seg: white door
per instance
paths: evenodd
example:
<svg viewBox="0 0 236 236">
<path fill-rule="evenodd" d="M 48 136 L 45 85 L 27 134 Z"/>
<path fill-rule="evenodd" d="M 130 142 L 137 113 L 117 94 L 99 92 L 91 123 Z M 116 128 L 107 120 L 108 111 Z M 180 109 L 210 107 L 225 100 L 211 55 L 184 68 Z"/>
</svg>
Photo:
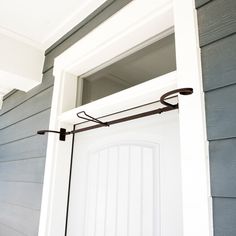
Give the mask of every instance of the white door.
<svg viewBox="0 0 236 236">
<path fill-rule="evenodd" d="M 108 127 L 104 127 L 84 132 L 75 135 L 72 173 L 68 219 L 67 236 L 182 236 L 181 191 L 180 160 L 179 148 L 178 119 L 178 111 L 172 111 L 159 115 L 154 115 L 147 117 L 121 123 Z"/>
</svg>

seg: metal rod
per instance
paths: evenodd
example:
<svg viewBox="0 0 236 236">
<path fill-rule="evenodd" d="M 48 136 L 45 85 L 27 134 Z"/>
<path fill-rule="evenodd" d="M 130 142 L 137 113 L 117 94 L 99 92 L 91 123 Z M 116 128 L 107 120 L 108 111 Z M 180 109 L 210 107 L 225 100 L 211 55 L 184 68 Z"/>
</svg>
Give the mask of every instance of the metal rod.
<svg viewBox="0 0 236 236">
<path fill-rule="evenodd" d="M 125 117 L 113 120 L 107 122 L 109 126 L 120 123 L 137 119 L 153 115 L 158 114 L 160 114 L 169 111 L 177 109 L 177 106 L 176 108 L 168 107 L 163 107 L 165 108 L 161 108 L 153 110 L 146 112 L 140 113 L 138 114 Z M 70 131 L 65 134 L 73 134 L 90 130 L 100 128 L 105 126 L 101 124 L 97 124 L 99 125 L 95 125 L 79 129 L 78 129 L 71 131 Z"/>
<path fill-rule="evenodd" d="M 87 121 L 91 121 L 99 124 L 95 125 L 66 132 L 66 129 L 61 128 L 60 131 L 48 130 L 41 130 L 37 132 L 38 134 L 42 135 L 48 132 L 55 133 L 59 134 L 60 135 L 59 139 L 62 141 L 65 141 L 66 135 L 69 135 L 94 129 L 102 127 L 107 126 L 107 127 L 111 125 L 120 123 L 140 118 L 156 114 L 161 114 L 161 113 L 173 110 L 178 109 L 178 103 L 176 104 L 172 104 L 165 101 L 166 99 L 170 98 L 171 95 L 179 93 L 179 94 L 184 95 L 189 95 L 193 93 L 193 89 L 191 88 L 180 88 L 182 89 L 178 89 L 170 91 L 161 96 L 160 100 L 161 104 L 165 105 L 165 107 L 160 108 L 146 112 L 141 113 L 134 115 L 129 116 L 113 120 L 107 122 L 103 122 L 89 115 L 84 111 L 77 113 L 78 117 Z M 86 117 L 79 116 L 82 112 Z M 136 106 L 135 108 L 127 109 L 130 110 L 137 108 Z M 123 113 L 124 112 L 128 110 L 124 110 Z M 111 114 L 109 115 L 113 115 L 115 114 Z"/>
<path fill-rule="evenodd" d="M 94 122 L 102 125 L 103 126 L 108 126 L 110 125 L 106 122 L 103 122 L 87 114 L 85 111 L 82 111 L 77 113 L 77 117 L 85 120 L 88 121 Z M 80 116 L 82 115 L 79 114 L 84 114 L 86 116 L 87 116 L 87 117 Z M 89 119 L 87 118 L 88 117 L 89 117 Z"/>
<path fill-rule="evenodd" d="M 162 104 L 168 107 L 171 107 L 175 109 L 178 108 L 178 103 L 176 104 L 171 104 L 165 101 L 168 97 L 174 94 L 179 93 L 182 95 L 189 95 L 193 93 L 193 89 L 191 88 L 183 88 L 179 89 L 176 89 L 168 92 L 161 96 L 160 101 Z"/>
</svg>

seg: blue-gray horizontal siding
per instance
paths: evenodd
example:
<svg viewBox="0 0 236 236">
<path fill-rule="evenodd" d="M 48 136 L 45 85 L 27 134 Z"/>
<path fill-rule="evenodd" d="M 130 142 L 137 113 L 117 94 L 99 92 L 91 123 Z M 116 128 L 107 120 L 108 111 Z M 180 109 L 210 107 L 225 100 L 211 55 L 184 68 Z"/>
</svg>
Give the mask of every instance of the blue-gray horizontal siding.
<svg viewBox="0 0 236 236">
<path fill-rule="evenodd" d="M 236 228 L 235 220 L 236 218 L 236 199 L 234 198 L 214 198 L 213 201 L 213 207 L 214 217 L 213 215 L 214 223 L 214 236 L 235 236 Z"/>
<path fill-rule="evenodd" d="M 214 41 L 219 40 L 231 34 L 235 33 L 236 29 L 236 4 L 235 0 L 214 0 L 198 9 L 198 20 L 200 28 L 199 29 L 200 41 L 200 45 L 203 46 L 213 42 Z"/>
<path fill-rule="evenodd" d="M 38 229 L 43 181 L 46 151 L 47 136 L 42 136 L 36 135 L 37 129 L 48 129 L 54 79 L 52 74 L 53 68 L 54 58 L 87 34 L 93 29 L 131 1 L 132 0 L 107 0 L 99 9 L 95 10 L 92 14 L 63 37 L 46 51 L 43 74 L 43 83 L 27 93 L 18 91 L 14 91 L 7 95 L 4 99 L 3 107 L 0 111 L 0 236 L 34 236 L 38 235 Z"/>
<path fill-rule="evenodd" d="M 49 123 L 53 82 L 52 72 L 48 71 L 44 75 L 42 84 L 33 89 L 27 93 L 16 91 L 4 98 L 3 107 L 0 111 L 0 235 L 6 236 L 27 235 L 37 236 L 38 232 L 38 226 L 39 220 L 44 171 L 46 148 L 47 136 L 38 136 L 36 133 L 38 128 L 47 128 Z"/>
<path fill-rule="evenodd" d="M 213 198 L 213 216 L 214 236 L 232 236 L 236 235 L 236 146 L 236 55 L 236 0 L 196 0 L 196 6 L 198 9 L 198 17 L 199 33 L 201 50 L 202 66 L 203 83 L 205 95 L 207 130 L 207 135 L 209 142 L 210 169 L 211 185 L 211 194 Z"/>
<path fill-rule="evenodd" d="M 198 8 L 204 5 L 205 4 L 206 4 L 212 0 L 196 0 L 195 5 L 196 3 L 196 8 Z"/>
<path fill-rule="evenodd" d="M 236 34 L 217 41 L 202 48 L 201 54 L 202 54 L 203 74 L 204 91 L 208 91 L 214 89 L 220 88 L 226 86 L 235 84 L 236 64 Z"/>
<path fill-rule="evenodd" d="M 211 141 L 209 145 L 210 157 L 210 167 L 211 171 L 210 171 L 212 183 L 211 184 L 211 188 L 212 196 L 215 197 L 236 198 L 236 138 L 230 138 L 228 139 L 222 139 Z"/>
</svg>

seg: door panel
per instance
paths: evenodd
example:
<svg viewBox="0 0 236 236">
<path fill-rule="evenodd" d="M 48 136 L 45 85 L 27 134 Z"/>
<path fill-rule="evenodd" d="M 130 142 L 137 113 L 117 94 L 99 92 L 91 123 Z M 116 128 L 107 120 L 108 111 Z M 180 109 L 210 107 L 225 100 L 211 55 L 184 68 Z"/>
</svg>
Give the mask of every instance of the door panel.
<svg viewBox="0 0 236 236">
<path fill-rule="evenodd" d="M 175 111 L 164 114 L 147 117 L 115 125 L 108 128 L 106 127 L 77 134 L 75 137 L 70 199 L 68 221 L 68 230 L 67 235 L 72 236 L 139 236 L 181 236 L 181 195 L 179 149 L 178 136 L 178 113 Z"/>
</svg>

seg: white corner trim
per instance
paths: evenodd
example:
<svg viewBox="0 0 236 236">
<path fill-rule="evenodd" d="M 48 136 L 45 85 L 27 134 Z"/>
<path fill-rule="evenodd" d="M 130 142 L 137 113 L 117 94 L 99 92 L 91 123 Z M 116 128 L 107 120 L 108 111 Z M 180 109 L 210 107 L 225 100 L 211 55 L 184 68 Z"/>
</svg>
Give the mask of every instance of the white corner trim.
<svg viewBox="0 0 236 236">
<path fill-rule="evenodd" d="M 179 101 L 180 107 L 179 111 L 180 121 L 181 162 L 182 172 L 183 212 L 183 236 L 213 236 L 211 201 L 209 183 L 210 183 L 209 170 L 208 143 L 207 145 L 204 96 L 202 84 L 200 50 L 199 45 L 198 32 L 197 17 L 194 0 L 174 0 L 175 29 L 176 43 L 177 74 L 179 87 L 193 87 L 194 93 L 190 96 L 180 96 Z"/>
<path fill-rule="evenodd" d="M 4 71 L 0 70 L 0 90 L 7 86 L 9 88 L 20 90 L 26 92 L 27 92 L 31 89 L 40 84 L 41 82 L 40 80 L 42 76 L 40 74 L 40 79 L 38 80 L 32 80 L 31 78 L 27 78 L 20 75 Z"/>
<path fill-rule="evenodd" d="M 0 34 L 0 52 L 1 50 L 0 59 L 0 88 L 5 88 L 16 89 L 21 90 L 26 92 L 28 91 L 37 85 L 41 83 L 44 58 L 44 51 L 36 48 L 13 38 L 4 34 Z"/>
<path fill-rule="evenodd" d="M 97 1 L 92 0 L 88 0 L 84 2 L 84 3 L 79 9 L 74 12 L 60 25 L 52 32 L 46 37 L 42 43 L 44 49 L 48 49 L 51 46 L 77 25 L 81 22 L 103 4 L 108 0 L 95 0 Z"/>
</svg>

